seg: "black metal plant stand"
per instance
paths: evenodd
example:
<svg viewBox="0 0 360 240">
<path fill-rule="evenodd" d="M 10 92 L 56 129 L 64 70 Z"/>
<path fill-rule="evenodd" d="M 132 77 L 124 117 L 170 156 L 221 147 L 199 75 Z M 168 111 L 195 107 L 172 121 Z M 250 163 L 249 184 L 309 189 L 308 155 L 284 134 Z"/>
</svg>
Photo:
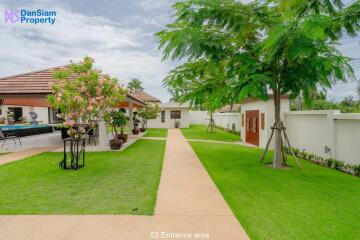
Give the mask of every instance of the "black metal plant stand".
<svg viewBox="0 0 360 240">
<path fill-rule="evenodd" d="M 78 139 L 66 138 L 67 139 L 63 139 L 64 145 L 64 155 L 63 160 L 59 163 L 59 167 L 65 169 L 69 169 L 76 170 L 85 166 L 85 138 Z M 69 143 L 69 149 L 69 153 L 67 153 L 67 143 Z"/>
</svg>

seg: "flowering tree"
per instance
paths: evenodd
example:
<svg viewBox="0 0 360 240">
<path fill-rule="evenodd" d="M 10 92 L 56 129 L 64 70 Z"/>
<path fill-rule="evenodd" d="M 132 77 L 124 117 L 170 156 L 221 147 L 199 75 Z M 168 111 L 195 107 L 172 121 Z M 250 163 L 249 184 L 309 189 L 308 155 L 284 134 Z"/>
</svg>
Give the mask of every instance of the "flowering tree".
<svg viewBox="0 0 360 240">
<path fill-rule="evenodd" d="M 60 110 L 58 117 L 64 120 L 63 126 L 70 129 L 68 132 L 71 138 L 78 138 L 86 132 L 84 125 L 88 126 L 89 131 L 94 128 L 99 120 L 105 120 L 110 110 L 115 107 L 123 98 L 124 94 L 124 90 L 120 88 L 117 79 L 103 74 L 93 68 L 94 60 L 89 57 L 85 57 L 81 63 L 73 63 L 68 67 L 54 73 L 53 77 L 56 81 L 52 86 L 52 90 L 53 94 L 48 96 L 49 103 L 56 109 Z"/>
</svg>

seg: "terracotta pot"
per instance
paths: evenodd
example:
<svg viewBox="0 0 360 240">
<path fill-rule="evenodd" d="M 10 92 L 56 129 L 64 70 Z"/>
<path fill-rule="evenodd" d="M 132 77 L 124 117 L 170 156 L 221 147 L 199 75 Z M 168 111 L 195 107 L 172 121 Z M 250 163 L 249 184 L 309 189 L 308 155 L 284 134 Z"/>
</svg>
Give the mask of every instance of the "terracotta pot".
<svg viewBox="0 0 360 240">
<path fill-rule="evenodd" d="M 140 132 L 145 132 L 146 129 L 144 128 L 140 128 Z"/>
<path fill-rule="evenodd" d="M 118 134 L 118 139 L 120 139 L 124 142 L 123 143 L 127 142 L 128 138 L 128 135 L 126 134 Z"/>
<path fill-rule="evenodd" d="M 110 148 L 113 150 L 117 150 L 121 149 L 123 143 L 122 140 L 118 139 L 112 139 L 108 142 L 110 143 Z"/>
<path fill-rule="evenodd" d="M 134 135 L 138 135 L 139 133 L 139 129 L 137 128 L 133 129 L 132 128 L 132 132 Z"/>
</svg>

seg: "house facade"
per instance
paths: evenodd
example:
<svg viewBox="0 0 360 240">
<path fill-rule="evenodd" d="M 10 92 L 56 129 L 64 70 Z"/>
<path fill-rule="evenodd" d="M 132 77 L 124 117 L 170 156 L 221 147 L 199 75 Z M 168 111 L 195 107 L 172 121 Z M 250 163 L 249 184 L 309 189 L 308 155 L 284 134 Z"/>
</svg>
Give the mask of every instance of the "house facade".
<svg viewBox="0 0 360 240">
<path fill-rule="evenodd" d="M 188 128 L 190 124 L 189 109 L 189 105 L 187 104 L 171 103 L 160 103 L 158 104 L 160 111 L 156 119 L 149 119 L 147 123 L 148 128 L 175 128 L 175 122 L 179 122 L 179 127 L 182 128 Z"/>
<path fill-rule="evenodd" d="M 270 94 L 268 101 L 264 101 L 259 99 L 248 99 L 241 104 L 240 111 L 240 127 L 241 137 L 244 142 L 264 148 L 271 134 L 272 129 L 271 128 L 275 122 L 274 105 L 273 98 Z M 282 95 L 281 98 L 281 119 L 284 120 L 284 113 L 290 111 L 290 103 L 288 95 Z M 273 148 L 274 142 L 273 140 L 269 148 Z"/>
</svg>

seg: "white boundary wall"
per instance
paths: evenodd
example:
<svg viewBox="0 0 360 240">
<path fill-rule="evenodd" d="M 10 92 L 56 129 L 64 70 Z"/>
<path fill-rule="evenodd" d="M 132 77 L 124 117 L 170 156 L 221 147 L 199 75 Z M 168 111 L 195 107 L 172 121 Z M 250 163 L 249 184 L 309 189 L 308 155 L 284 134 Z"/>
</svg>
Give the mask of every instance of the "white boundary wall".
<svg viewBox="0 0 360 240">
<path fill-rule="evenodd" d="M 290 140 L 292 146 L 304 151 L 311 153 L 327 158 L 331 158 L 341 160 L 349 164 L 360 164 L 360 114 L 342 114 L 337 110 L 330 111 L 303 111 L 285 112 L 285 122 Z M 327 147 L 329 151 L 325 151 Z"/>
<path fill-rule="evenodd" d="M 240 117 L 240 113 L 234 112 L 227 112 L 223 113 L 214 113 L 213 117 L 216 125 L 224 128 L 237 131 L 238 132 L 240 132 L 241 128 Z M 233 125 L 236 128 L 234 129 L 233 129 Z"/>
<path fill-rule="evenodd" d="M 190 124 L 207 125 L 209 122 L 210 117 L 207 111 L 189 111 L 189 118 Z"/>
</svg>

